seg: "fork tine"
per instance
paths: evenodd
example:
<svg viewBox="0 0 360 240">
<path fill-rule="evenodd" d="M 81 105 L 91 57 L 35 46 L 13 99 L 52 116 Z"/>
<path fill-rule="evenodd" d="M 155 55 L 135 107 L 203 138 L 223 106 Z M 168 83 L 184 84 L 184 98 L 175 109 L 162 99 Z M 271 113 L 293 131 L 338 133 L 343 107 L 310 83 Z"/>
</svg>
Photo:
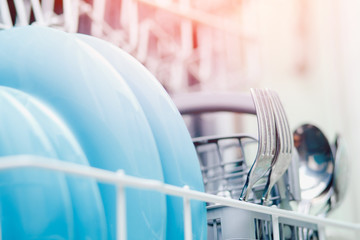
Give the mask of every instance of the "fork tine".
<svg viewBox="0 0 360 240">
<path fill-rule="evenodd" d="M 283 152 L 288 152 L 289 142 L 289 138 L 288 129 L 286 125 L 287 120 L 286 117 L 283 107 L 279 98 L 278 94 L 274 92 L 272 92 L 272 93 L 274 97 L 274 101 L 277 106 L 278 110 L 281 120 L 282 132 L 284 140 L 283 143 Z"/>
<path fill-rule="evenodd" d="M 284 127 L 282 123 L 282 117 L 279 110 L 279 107 L 275 100 L 271 90 L 267 89 L 266 88 L 266 93 L 268 97 L 269 101 L 269 102 L 272 106 L 276 129 L 276 133 L 275 140 L 277 142 L 276 147 L 276 154 L 271 164 L 272 168 L 276 163 L 279 155 L 279 153 L 283 151 L 284 137 Z M 271 168 L 268 178 L 267 183 L 264 190 L 263 197 L 262 201 L 268 201 L 272 187 L 273 187 L 274 183 L 272 175 L 273 169 Z"/>
<path fill-rule="evenodd" d="M 276 132 L 275 125 L 274 112 L 273 107 L 270 101 L 270 98 L 266 90 L 260 90 L 263 100 L 264 108 L 266 112 L 266 117 L 267 123 L 266 127 L 267 133 L 267 141 L 268 139 L 267 146 L 268 144 L 267 154 L 274 155 L 276 150 Z"/>
<path fill-rule="evenodd" d="M 279 104 L 279 99 L 277 98 L 277 94 L 273 91 L 272 90 L 268 90 L 268 94 L 269 94 L 271 100 L 274 107 L 274 112 L 276 120 L 276 127 L 278 130 L 277 132 L 278 136 L 279 144 L 278 142 L 279 148 L 279 152 L 283 152 L 286 145 L 287 139 L 283 116 L 280 105 Z"/>
<path fill-rule="evenodd" d="M 277 93 L 274 92 L 275 99 L 278 105 L 283 119 L 285 136 L 286 136 L 287 148 L 284 150 L 288 153 L 292 153 L 293 140 L 293 136 L 292 136 L 288 120 L 283 106 Z"/>
<path fill-rule="evenodd" d="M 257 89 L 252 89 L 251 87 L 250 91 L 255 105 L 258 124 L 258 148 L 257 152 L 256 157 L 248 173 L 246 181 L 242 189 L 239 200 L 243 200 L 246 201 L 248 197 L 252 183 L 251 181 L 254 170 L 256 167 L 256 162 L 259 157 L 264 154 L 266 147 L 264 144 L 265 140 L 266 142 L 264 124 L 265 124 L 263 116 L 263 106 L 262 102 L 259 98 Z"/>
<path fill-rule="evenodd" d="M 269 150 L 269 141 L 268 128 L 267 111 L 265 103 L 265 100 L 260 89 L 256 89 L 256 96 L 259 101 L 260 105 L 260 117 L 262 122 L 262 126 L 261 126 L 263 133 L 263 141 L 262 143 L 264 148 L 261 152 L 264 154 L 267 154 Z"/>
<path fill-rule="evenodd" d="M 289 124 L 286 117 L 285 111 L 278 96 L 276 92 L 270 90 L 266 90 L 272 102 L 274 109 L 274 113 L 276 122 L 276 126 L 278 138 L 277 137 L 278 143 L 278 149 L 276 153 L 275 159 L 273 162 L 266 187 L 263 196 L 262 203 L 267 202 L 270 195 L 270 192 L 273 186 L 281 177 L 287 169 L 291 161 L 292 141 L 292 136 L 290 130 Z"/>
<path fill-rule="evenodd" d="M 251 92 L 253 100 L 255 105 L 256 111 L 256 113 L 258 117 L 257 119 L 258 123 L 258 127 L 259 143 L 258 152 L 262 152 L 265 151 L 265 146 L 263 145 L 265 138 L 265 130 L 263 127 L 265 123 L 264 124 L 263 115 L 263 109 L 262 104 L 258 98 L 257 95 L 257 90 L 255 89 L 251 89 Z"/>
<path fill-rule="evenodd" d="M 258 150 L 256 158 L 249 172 L 247 177 L 246 182 L 243 188 L 240 196 L 240 200 L 246 200 L 248 197 L 253 185 L 258 181 L 267 173 L 271 166 L 272 161 L 275 153 L 276 148 L 275 137 L 275 122 L 273 116 L 272 108 L 268 101 L 266 94 L 263 90 L 255 89 L 251 89 L 251 93 L 255 104 L 258 122 L 258 127 L 259 137 Z"/>
<path fill-rule="evenodd" d="M 256 157 L 248 173 L 246 181 L 241 192 L 240 197 L 239 199 L 242 200 L 246 201 L 248 197 L 249 193 L 249 188 L 251 188 L 252 182 L 251 183 L 251 178 L 253 171 L 256 167 L 256 160 L 264 153 L 265 149 L 264 141 L 266 141 L 265 134 L 264 124 L 265 124 L 263 117 L 263 106 L 261 101 L 258 97 L 258 94 L 256 89 L 251 88 L 250 91 L 255 105 L 258 124 L 258 148 L 257 152 Z"/>
</svg>

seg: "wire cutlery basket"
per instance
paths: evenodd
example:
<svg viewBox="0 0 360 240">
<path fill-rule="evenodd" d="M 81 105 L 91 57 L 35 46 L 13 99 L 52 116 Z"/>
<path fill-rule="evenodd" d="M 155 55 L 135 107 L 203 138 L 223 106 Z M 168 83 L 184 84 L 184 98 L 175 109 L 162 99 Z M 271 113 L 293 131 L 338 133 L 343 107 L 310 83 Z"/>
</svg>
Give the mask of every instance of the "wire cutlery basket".
<svg viewBox="0 0 360 240">
<path fill-rule="evenodd" d="M 238 209 L 222 205 L 218 205 L 214 206 L 208 207 L 208 240 L 234 239 L 247 239 L 270 240 L 277 239 L 274 235 L 273 225 L 274 223 L 271 215 L 242 209 Z M 281 240 L 315 240 L 319 239 L 318 225 L 304 221 L 299 221 L 281 217 L 278 219 L 279 235 Z"/>
<path fill-rule="evenodd" d="M 234 199 L 239 199 L 240 194 L 250 168 L 250 167 L 246 160 L 248 158 L 251 160 L 250 156 L 253 149 L 257 147 L 257 140 L 253 136 L 242 134 L 236 134 L 238 135 L 220 136 L 214 136 L 194 138 L 193 141 L 197 151 L 200 163 L 205 189 L 207 193 Z M 263 178 L 262 181 L 253 188 L 253 193 L 250 197 L 249 201 L 257 204 L 261 202 L 262 193 L 264 190 L 267 177 L 267 173 Z M 273 204 L 278 205 L 280 197 L 276 188 L 273 189 L 271 200 Z"/>
<path fill-rule="evenodd" d="M 250 168 L 248 162 L 254 158 L 246 159 L 251 156 L 252 147 L 257 147 L 257 139 L 249 135 L 241 134 L 224 136 L 213 136 L 194 138 L 193 142 L 197 151 L 201 168 L 206 193 L 233 199 L 238 199 Z M 208 209 L 207 210 L 208 218 L 208 240 L 235 239 L 261 239 L 268 240 L 275 239 L 273 235 L 273 224 L 271 215 L 242 209 L 238 209 L 221 205 L 207 203 Z M 282 239 L 318 239 L 318 230 L 316 224 L 310 224 L 306 222 L 290 220 L 285 218 L 279 218 L 279 234 Z M 259 184 L 255 185 L 248 201 L 255 204 L 260 204 L 266 181 L 268 174 L 266 174 Z M 270 201 L 272 206 L 279 206 L 281 201 L 278 187 L 276 185 L 272 191 Z M 286 185 L 290 185 L 287 171 L 283 179 Z"/>
<path fill-rule="evenodd" d="M 248 162 L 253 159 L 251 154 L 252 150 L 256 151 L 257 143 L 257 139 L 252 136 L 244 134 L 236 134 L 225 136 L 211 136 L 195 138 L 193 140 L 199 159 L 206 193 L 233 199 L 238 199 L 250 168 Z M 274 223 L 271 214 L 261 213 L 245 209 L 239 209 L 227 206 L 217 204 L 207 203 L 208 235 L 208 240 L 237 239 L 252 239 L 267 240 L 278 239 L 273 235 Z M 319 232 L 317 224 L 280 217 L 278 220 L 278 226 L 280 239 L 285 240 L 314 240 L 319 239 Z M 268 174 L 266 174 L 260 182 L 252 188 L 253 192 L 248 201 L 255 204 L 260 204 L 266 181 Z M 270 200 L 272 207 L 279 207 L 282 200 L 280 196 L 280 191 L 277 184 L 272 191 Z M 291 190 L 290 185 L 294 185 L 290 180 L 292 174 L 287 171 L 282 180 L 286 187 L 285 188 L 288 196 L 288 200 L 295 200 Z"/>
<path fill-rule="evenodd" d="M 225 136 L 204 136 L 192 139 L 198 155 L 206 193 L 238 200 L 247 178 L 248 173 L 256 155 L 258 144 L 257 138 L 244 134 L 234 134 Z M 216 203 L 207 203 L 208 240 L 235 239 L 262 239 L 266 240 L 281 239 L 309 240 L 322 239 L 324 232 L 316 224 L 300 219 L 294 219 L 284 216 L 277 218 L 267 213 L 254 211 L 249 208 L 240 209 Z M 175 96 L 175 102 L 182 114 L 194 114 L 225 111 L 226 112 L 256 114 L 250 96 L 240 95 L 236 96 L 221 94 L 217 97 L 200 94 L 189 94 L 185 96 Z M 282 208 L 291 210 L 290 202 L 300 200 L 300 190 L 298 172 L 297 153 L 294 152 L 291 165 L 272 190 L 268 204 L 275 208 Z M 268 171 L 253 188 L 247 201 L 255 205 L 260 205 L 269 173 Z"/>
</svg>

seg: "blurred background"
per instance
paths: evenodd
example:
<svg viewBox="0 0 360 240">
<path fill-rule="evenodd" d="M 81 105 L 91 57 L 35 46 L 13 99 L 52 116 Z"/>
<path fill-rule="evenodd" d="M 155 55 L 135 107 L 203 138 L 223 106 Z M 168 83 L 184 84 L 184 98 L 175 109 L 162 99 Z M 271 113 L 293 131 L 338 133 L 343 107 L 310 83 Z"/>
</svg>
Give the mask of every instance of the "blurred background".
<svg viewBox="0 0 360 240">
<path fill-rule="evenodd" d="M 278 92 L 287 112 L 291 127 L 294 129 L 303 123 L 311 123 L 317 125 L 333 143 L 336 134 L 341 134 L 346 141 L 350 164 L 349 173 L 350 179 L 346 198 L 343 203 L 330 217 L 349 221 L 360 222 L 360 208 L 356 205 L 360 199 L 360 188 L 357 184 L 360 170 L 360 137 L 360 2 L 353 0 L 177 0 L 72 0 L 55 0 L 45 1 L 29 0 L 19 1 L 0 0 L 0 28 L 32 24 L 47 25 L 67 31 L 89 34 L 108 40 L 131 54 L 141 62 L 152 72 L 171 95 L 193 92 L 249 92 L 249 88 L 268 87 Z M 256 117 L 247 115 L 211 114 L 207 116 L 199 116 L 195 119 L 186 119 L 193 136 L 213 134 L 227 134 L 237 132 L 257 133 Z M 330 239 L 354 239 L 351 232 L 327 229 Z M 194 124 L 202 129 L 194 128 Z"/>
</svg>

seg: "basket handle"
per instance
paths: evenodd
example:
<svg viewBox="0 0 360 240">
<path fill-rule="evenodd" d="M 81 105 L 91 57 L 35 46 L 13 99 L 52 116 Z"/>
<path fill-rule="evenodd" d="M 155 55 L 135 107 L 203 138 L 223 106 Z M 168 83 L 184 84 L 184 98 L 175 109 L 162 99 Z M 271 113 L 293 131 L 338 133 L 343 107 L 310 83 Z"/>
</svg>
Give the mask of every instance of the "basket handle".
<svg viewBox="0 0 360 240">
<path fill-rule="evenodd" d="M 185 94 L 172 95 L 172 99 L 182 115 L 195 114 L 203 113 L 224 111 L 229 112 L 242 113 L 246 113 L 255 115 L 256 113 L 255 107 L 250 94 L 246 93 L 189 93 Z"/>
</svg>

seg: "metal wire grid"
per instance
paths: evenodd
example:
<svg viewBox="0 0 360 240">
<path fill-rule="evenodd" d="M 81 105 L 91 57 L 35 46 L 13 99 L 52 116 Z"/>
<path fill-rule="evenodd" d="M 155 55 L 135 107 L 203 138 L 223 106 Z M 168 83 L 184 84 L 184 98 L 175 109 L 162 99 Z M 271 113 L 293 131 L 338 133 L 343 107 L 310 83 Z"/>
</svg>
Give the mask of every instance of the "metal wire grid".
<svg viewBox="0 0 360 240">
<path fill-rule="evenodd" d="M 319 230 L 318 225 L 307 222 L 285 218 L 279 218 L 278 226 L 279 232 L 279 239 L 275 236 L 272 216 L 268 214 L 229 207 L 221 205 L 216 205 L 208 207 L 208 240 L 237 239 L 247 239 L 270 240 L 296 240 L 303 239 L 312 240 L 319 239 Z"/>
<path fill-rule="evenodd" d="M 226 136 L 211 136 L 194 138 L 193 141 L 198 153 L 206 193 L 214 194 L 220 196 L 234 199 L 238 199 L 246 178 L 249 168 L 245 158 L 250 157 L 246 153 L 245 148 L 252 144 L 256 147 L 257 141 L 255 137 L 243 134 L 235 134 Z M 208 240 L 237 239 L 260 239 L 267 240 L 278 239 L 274 238 L 271 215 L 259 214 L 249 211 L 231 208 L 208 203 Z M 318 229 L 316 225 L 298 221 L 288 221 L 285 219 L 279 219 L 279 232 L 281 240 L 318 239 L 310 236 L 318 236 Z M 267 175 L 264 175 L 262 183 L 253 188 L 253 193 L 248 201 L 256 204 L 260 203 L 262 194 L 264 190 Z M 272 205 L 279 205 L 280 199 L 277 189 L 272 192 Z"/>
<path fill-rule="evenodd" d="M 250 168 L 246 160 L 250 155 L 246 156 L 246 152 L 245 149 L 249 147 L 249 145 L 257 146 L 257 142 L 256 138 L 248 135 L 238 134 L 239 135 L 217 136 L 213 136 L 194 138 L 193 142 L 196 148 L 198 154 L 205 188 L 205 192 L 216 195 L 236 199 L 238 199 Z M 266 183 L 267 175 L 265 175 L 260 183 L 253 187 L 253 194 L 251 194 L 249 201 L 255 203 L 260 203 L 262 194 Z M 280 197 L 277 194 L 275 189 L 272 197 L 270 200 L 275 204 L 277 204 Z"/>
<path fill-rule="evenodd" d="M 52 159 L 35 156 L 24 155 L 20 156 L 2 157 L 0 163 L 0 170 L 23 168 L 39 168 L 71 174 L 95 179 L 98 181 L 116 185 L 117 189 L 117 240 L 123 240 L 127 239 L 126 226 L 126 210 L 125 193 L 124 188 L 134 188 L 152 190 L 183 198 L 184 210 L 184 222 L 185 240 L 192 240 L 191 213 L 190 200 L 198 200 L 216 204 L 257 213 L 270 215 L 272 224 L 271 228 L 273 239 L 280 239 L 280 223 L 288 224 L 292 221 L 298 221 L 317 225 L 320 234 L 323 228 L 328 227 L 336 227 L 346 229 L 353 231 L 360 232 L 360 224 L 334 220 L 301 214 L 295 212 L 269 207 L 262 206 L 254 204 L 221 197 L 201 192 L 190 190 L 187 186 L 179 187 L 171 185 L 155 180 L 143 179 L 126 175 L 121 169 L 117 172 L 113 172 L 97 168 L 70 163 Z"/>
</svg>

